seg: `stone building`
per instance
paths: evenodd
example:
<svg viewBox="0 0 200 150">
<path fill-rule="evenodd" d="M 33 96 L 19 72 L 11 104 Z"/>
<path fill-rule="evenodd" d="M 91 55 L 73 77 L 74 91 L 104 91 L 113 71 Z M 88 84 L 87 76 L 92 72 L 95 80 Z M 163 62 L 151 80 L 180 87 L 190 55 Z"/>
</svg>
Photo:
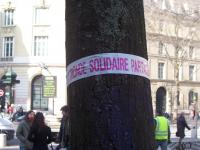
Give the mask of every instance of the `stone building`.
<svg viewBox="0 0 200 150">
<path fill-rule="evenodd" d="M 65 1 L 61 0 L 57 1 L 53 0 L 1 0 L 0 3 L 0 73 L 1 81 L 7 75 L 11 74 L 15 76 L 19 83 L 12 83 L 2 87 L 4 91 L 6 103 L 14 103 L 16 107 L 21 104 L 25 110 L 31 109 L 48 112 L 49 113 L 58 113 L 62 105 L 66 104 L 66 79 L 65 56 Z M 48 84 L 55 84 L 55 86 L 45 84 L 47 89 L 43 88 L 44 80 L 46 76 L 53 77 L 53 81 L 48 82 Z M 45 91 L 47 95 L 43 95 L 43 91 Z M 52 88 L 55 88 L 52 95 Z M 3 99 L 1 96 L 1 102 Z"/>
<path fill-rule="evenodd" d="M 58 113 L 62 105 L 66 103 L 66 81 L 65 58 L 65 0 L 4 0 L 0 2 L 0 78 L 13 74 L 20 83 L 10 84 L 4 86 L 5 101 L 9 103 L 12 102 L 16 105 L 21 105 L 26 109 L 32 109 Z M 200 1 L 194 0 L 144 0 L 147 44 L 150 72 L 152 96 L 154 112 L 160 109 L 164 112 L 172 113 L 184 111 L 188 114 L 190 109 L 195 105 L 197 110 L 199 106 L 200 82 L 200 15 L 199 11 Z M 48 98 L 43 96 L 43 81 L 45 76 L 54 76 L 56 79 L 56 93 L 55 97 Z M 2 98 L 0 95 L 0 102 Z"/>
<path fill-rule="evenodd" d="M 168 113 L 176 115 L 177 113 L 184 112 L 189 114 L 192 108 L 198 109 L 200 100 L 199 96 L 200 92 L 200 27 L 200 1 L 188 0 L 144 0 L 145 15 L 147 44 L 148 53 L 149 61 L 150 73 L 152 97 L 154 112 L 157 110 L 161 110 Z"/>
</svg>

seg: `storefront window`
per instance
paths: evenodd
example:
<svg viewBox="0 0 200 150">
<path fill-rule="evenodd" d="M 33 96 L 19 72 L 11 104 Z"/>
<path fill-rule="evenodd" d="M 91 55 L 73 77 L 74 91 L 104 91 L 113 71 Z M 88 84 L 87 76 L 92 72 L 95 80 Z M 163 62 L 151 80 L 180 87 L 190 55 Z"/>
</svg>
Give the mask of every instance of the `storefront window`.
<svg viewBox="0 0 200 150">
<path fill-rule="evenodd" d="M 42 78 L 43 76 L 41 75 L 39 76 L 37 76 L 33 79 L 32 84 L 32 109 L 35 110 L 43 110 L 47 111 L 48 109 L 48 98 L 44 98 L 42 95 Z"/>
</svg>

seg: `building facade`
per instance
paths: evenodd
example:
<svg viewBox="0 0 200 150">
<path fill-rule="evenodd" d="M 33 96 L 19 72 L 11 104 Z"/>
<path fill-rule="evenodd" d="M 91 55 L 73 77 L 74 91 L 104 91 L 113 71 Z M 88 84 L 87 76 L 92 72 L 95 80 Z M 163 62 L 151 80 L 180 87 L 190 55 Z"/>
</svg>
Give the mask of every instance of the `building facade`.
<svg viewBox="0 0 200 150">
<path fill-rule="evenodd" d="M 65 55 L 65 1 L 61 0 L 57 1 L 53 0 L 2 0 L 0 3 L 0 75 L 1 79 L 7 73 L 16 74 L 16 79 L 21 81 L 20 82 L 4 86 L 5 102 L 23 106 L 24 109 L 28 110 L 30 109 L 43 111 L 51 113 L 58 113 L 62 105 L 66 104 L 66 78 Z M 46 76 L 55 77 L 52 79 L 56 79 L 54 88 L 56 88 L 54 96 L 43 96 L 44 86 L 44 77 L 48 77 Z"/>
<path fill-rule="evenodd" d="M 200 91 L 200 23 L 200 8 L 199 10 L 200 3 L 199 1 L 189 0 L 144 0 L 145 15 L 146 29 L 147 45 L 149 61 L 152 96 L 154 112 L 161 110 L 164 112 L 167 112 L 171 114 L 177 113 L 184 112 L 189 114 L 191 109 L 196 109 L 198 112 L 200 97 L 199 99 Z"/>
<path fill-rule="evenodd" d="M 2 0 L 0 3 L 0 77 L 2 80 L 4 76 L 10 73 L 16 74 L 16 79 L 21 82 L 4 86 L 5 101 L 16 105 L 21 105 L 26 109 L 40 110 L 49 112 L 58 113 L 61 106 L 66 104 L 66 80 L 65 51 L 65 1 L 61 0 L 57 1 L 53 0 Z M 173 113 L 176 111 L 189 113 L 190 109 L 199 108 L 200 82 L 200 12 L 198 7 L 200 2 L 192 0 L 144 0 L 145 16 L 146 28 L 147 46 L 149 61 L 152 97 L 154 112 L 161 110 L 164 112 Z M 54 76 L 56 80 L 56 93 L 55 97 L 48 98 L 43 96 L 43 79 L 48 76 Z"/>
</svg>

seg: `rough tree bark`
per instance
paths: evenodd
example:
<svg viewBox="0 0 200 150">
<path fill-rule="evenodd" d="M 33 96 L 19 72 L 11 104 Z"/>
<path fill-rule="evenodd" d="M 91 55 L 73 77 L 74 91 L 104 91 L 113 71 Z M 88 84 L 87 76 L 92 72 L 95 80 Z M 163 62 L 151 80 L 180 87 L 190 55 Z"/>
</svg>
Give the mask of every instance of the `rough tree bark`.
<svg viewBox="0 0 200 150">
<path fill-rule="evenodd" d="M 70 145 L 70 150 L 154 150 L 154 142 L 153 113 L 152 107 L 150 85 L 149 79 L 139 76 L 121 74 L 107 74 L 89 77 L 78 80 L 68 85 L 67 91 L 68 95 L 68 101 L 71 111 L 71 115 L 70 122 L 71 126 Z M 81 58 L 92 55 L 102 53 L 123 53 L 136 55 L 147 59 L 147 53 L 145 31 L 144 21 L 143 0 L 66 0 L 66 63 L 67 67 L 71 63 Z"/>
</svg>

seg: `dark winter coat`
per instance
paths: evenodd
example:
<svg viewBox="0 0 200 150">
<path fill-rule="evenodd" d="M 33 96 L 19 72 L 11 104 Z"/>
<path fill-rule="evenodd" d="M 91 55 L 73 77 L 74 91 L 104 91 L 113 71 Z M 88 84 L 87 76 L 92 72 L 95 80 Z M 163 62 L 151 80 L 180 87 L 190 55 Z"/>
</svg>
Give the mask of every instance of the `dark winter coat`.
<svg viewBox="0 0 200 150">
<path fill-rule="evenodd" d="M 60 129 L 58 137 L 60 144 L 62 148 L 65 147 L 67 147 L 69 144 L 69 122 L 68 118 L 67 120 L 63 118 L 62 117 Z"/>
<path fill-rule="evenodd" d="M 190 129 L 190 127 L 188 126 L 184 116 L 182 114 L 177 120 L 177 129 L 176 136 L 182 138 L 186 137 L 185 136 L 185 129 L 186 127 L 189 131 Z"/>
<path fill-rule="evenodd" d="M 31 124 L 31 123 L 25 120 L 23 120 L 19 125 L 17 128 L 16 135 L 16 136 L 18 139 L 20 143 L 19 142 L 20 147 L 24 147 L 26 149 L 32 149 L 33 145 L 33 143 L 28 140 L 28 136 Z"/>
<path fill-rule="evenodd" d="M 45 126 L 41 128 L 37 127 L 34 127 L 32 126 L 29 133 L 28 138 L 29 140 L 33 142 L 33 149 L 31 150 L 48 150 L 48 143 L 49 145 L 52 141 L 51 129 L 47 126 L 45 124 Z"/>
</svg>

